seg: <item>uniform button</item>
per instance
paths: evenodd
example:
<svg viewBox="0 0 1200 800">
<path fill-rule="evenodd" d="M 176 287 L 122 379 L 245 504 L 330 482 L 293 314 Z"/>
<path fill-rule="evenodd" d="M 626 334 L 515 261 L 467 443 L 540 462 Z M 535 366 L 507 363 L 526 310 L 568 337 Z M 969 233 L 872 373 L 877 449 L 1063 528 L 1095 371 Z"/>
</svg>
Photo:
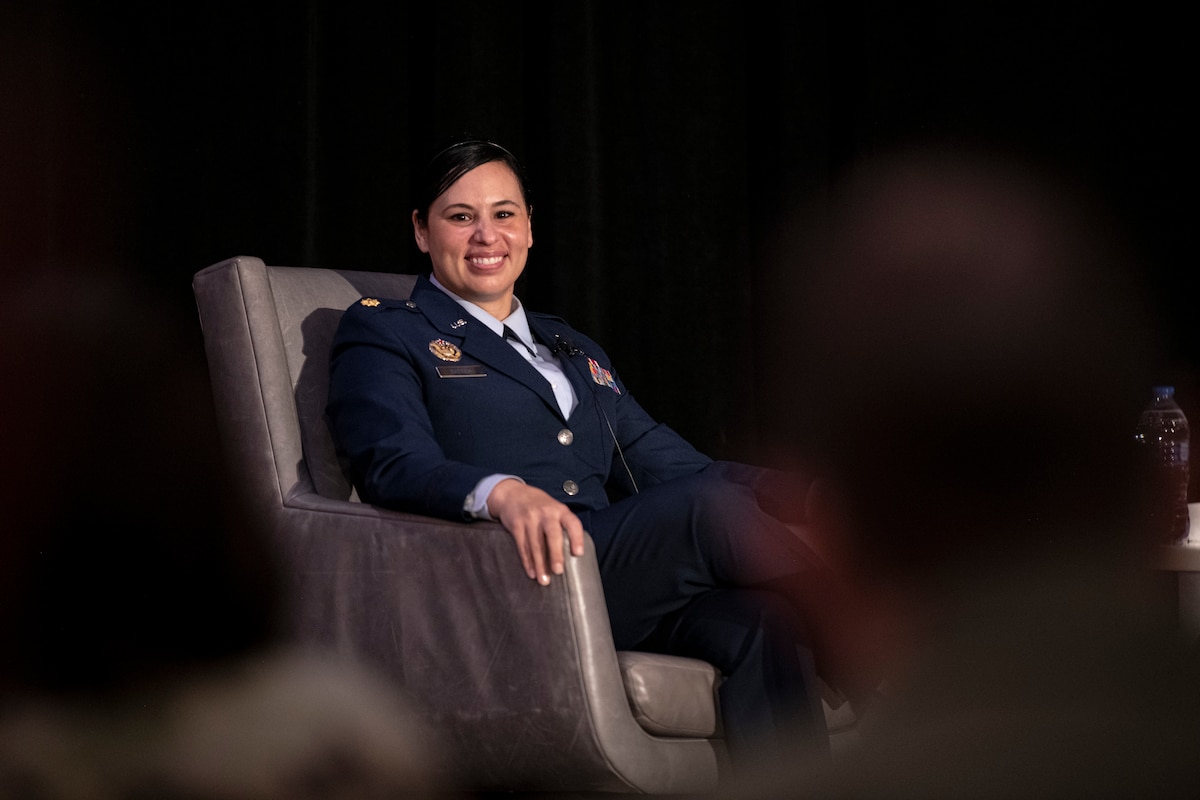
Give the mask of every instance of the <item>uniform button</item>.
<svg viewBox="0 0 1200 800">
<path fill-rule="evenodd" d="M 572 444 L 573 440 L 573 432 L 569 429 L 564 428 L 558 432 L 557 437 L 558 442 L 565 446 Z"/>
<path fill-rule="evenodd" d="M 569 496 L 574 496 L 578 494 L 579 490 L 578 484 L 572 480 L 568 480 L 563 483 L 563 491 Z"/>
</svg>

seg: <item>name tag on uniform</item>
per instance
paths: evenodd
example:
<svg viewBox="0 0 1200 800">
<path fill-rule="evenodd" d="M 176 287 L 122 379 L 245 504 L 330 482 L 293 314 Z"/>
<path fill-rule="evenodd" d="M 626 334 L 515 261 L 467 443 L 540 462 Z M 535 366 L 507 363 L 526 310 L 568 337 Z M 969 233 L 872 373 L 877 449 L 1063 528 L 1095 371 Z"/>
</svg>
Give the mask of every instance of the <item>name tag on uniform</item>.
<svg viewBox="0 0 1200 800">
<path fill-rule="evenodd" d="M 445 365 L 435 367 L 440 378 L 457 378 L 486 377 L 487 373 L 482 365 L 475 364 L 473 365 Z"/>
</svg>

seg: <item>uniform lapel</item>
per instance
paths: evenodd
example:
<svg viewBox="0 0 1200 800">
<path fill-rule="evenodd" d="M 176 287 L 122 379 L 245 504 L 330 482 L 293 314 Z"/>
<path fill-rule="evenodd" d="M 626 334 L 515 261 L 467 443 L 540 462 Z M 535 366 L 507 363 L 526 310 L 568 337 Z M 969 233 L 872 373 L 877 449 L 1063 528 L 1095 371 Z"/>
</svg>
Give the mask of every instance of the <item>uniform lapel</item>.
<svg viewBox="0 0 1200 800">
<path fill-rule="evenodd" d="M 426 318 L 440 333 L 453 340 L 459 340 L 465 358 L 475 359 L 490 369 L 524 385 L 536 394 L 561 418 L 561 410 L 547 380 L 507 342 L 469 314 L 456 302 L 422 276 L 414 287 L 412 298 Z"/>
<path fill-rule="evenodd" d="M 592 379 L 589 367 L 587 354 L 579 352 L 573 355 L 561 351 L 556 355 L 563 366 L 563 372 L 572 383 L 579 403 L 576 411 L 590 405 L 592 400 L 601 401 L 596 392 L 597 386 Z M 531 330 L 537 340 L 551 347 L 555 341 L 555 334 L 562 336 L 566 342 L 570 341 L 568 329 L 556 330 L 553 323 L 527 314 Z"/>
</svg>

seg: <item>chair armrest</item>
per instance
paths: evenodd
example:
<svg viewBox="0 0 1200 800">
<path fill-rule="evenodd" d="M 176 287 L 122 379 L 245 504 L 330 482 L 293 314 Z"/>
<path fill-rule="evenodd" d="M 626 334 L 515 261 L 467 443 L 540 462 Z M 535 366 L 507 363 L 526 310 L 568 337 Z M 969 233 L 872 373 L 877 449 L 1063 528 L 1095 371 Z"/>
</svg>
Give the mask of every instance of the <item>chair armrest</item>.
<svg viewBox="0 0 1200 800">
<path fill-rule="evenodd" d="M 655 741 L 634 720 L 621 681 L 594 550 L 589 536 L 583 557 L 568 557 L 566 573 L 543 587 L 524 575 L 511 537 L 499 524 L 450 522 L 304 493 L 289 497 L 273 525 L 292 584 L 292 609 L 302 640 L 356 656 L 398 682 L 443 745 L 454 768 L 469 764 L 473 772 L 451 776 L 475 788 L 559 789 L 584 785 L 598 791 L 652 791 L 657 784 L 679 787 L 680 771 L 695 772 L 696 789 L 709 788 L 718 766 L 713 755 L 711 774 L 696 769 L 697 751 L 711 751 L 711 744 L 699 739 L 688 753 L 655 754 Z M 628 775 L 613 775 L 614 747 L 620 760 L 632 764 Z"/>
</svg>

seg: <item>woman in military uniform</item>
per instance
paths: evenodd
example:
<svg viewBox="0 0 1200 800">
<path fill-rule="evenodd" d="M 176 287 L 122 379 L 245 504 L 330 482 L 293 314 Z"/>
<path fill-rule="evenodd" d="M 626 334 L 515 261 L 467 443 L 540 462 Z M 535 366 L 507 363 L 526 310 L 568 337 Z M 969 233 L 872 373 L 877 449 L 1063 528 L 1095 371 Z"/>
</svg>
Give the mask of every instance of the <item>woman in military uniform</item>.
<svg viewBox="0 0 1200 800">
<path fill-rule="evenodd" d="M 807 483 L 795 476 L 708 458 L 639 406 L 601 346 L 557 317 L 525 310 L 513 291 L 534 240 L 523 167 L 509 151 L 491 142 L 474 140 L 455 143 L 428 162 L 424 193 L 412 215 L 416 245 L 431 258 L 431 274 L 420 276 L 410 298 L 367 298 L 346 310 L 332 352 L 329 415 L 338 445 L 348 458 L 362 499 L 373 504 L 447 519 L 494 519 L 513 535 L 520 564 L 532 580 L 545 584 L 563 571 L 564 543 L 578 556 L 586 530 L 594 540 L 616 646 L 702 658 L 723 672 L 719 703 L 734 760 L 755 752 L 794 752 L 798 742 L 824 749 L 826 738 L 814 662 L 815 647 L 827 679 L 833 676 L 826 639 L 829 605 L 833 584 L 819 560 L 783 520 L 802 523 Z"/>
</svg>

